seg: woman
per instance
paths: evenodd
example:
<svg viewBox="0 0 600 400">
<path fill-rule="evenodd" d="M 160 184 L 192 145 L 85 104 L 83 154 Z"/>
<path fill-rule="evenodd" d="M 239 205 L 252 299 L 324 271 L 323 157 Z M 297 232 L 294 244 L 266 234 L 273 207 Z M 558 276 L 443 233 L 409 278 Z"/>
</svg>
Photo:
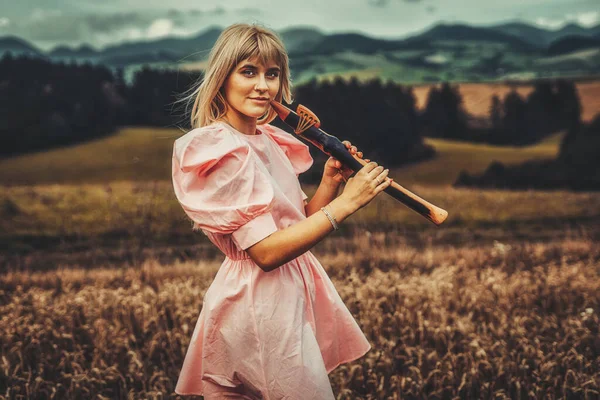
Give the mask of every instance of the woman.
<svg viewBox="0 0 600 400">
<path fill-rule="evenodd" d="M 391 183 L 386 170 L 371 161 L 354 176 L 332 157 L 326 162 L 321 183 L 309 203 L 296 177 L 313 165 L 308 147 L 291 135 L 269 124 L 277 115 L 270 105 L 271 100 L 291 102 L 288 56 L 280 39 L 271 31 L 254 25 L 236 24 L 224 30 L 211 50 L 204 80 L 188 98 L 195 100 L 191 118 L 193 129 L 175 141 L 173 155 L 173 183 L 176 196 L 188 216 L 226 256 L 205 297 L 175 390 L 179 394 L 203 394 L 207 399 L 228 398 L 259 399 L 335 399 L 327 375 L 338 365 L 362 357 L 371 347 L 344 304 L 320 263 L 309 250 L 349 216 L 368 203 Z M 341 195 L 336 197 L 342 180 L 347 182 Z M 349 142 L 344 142 L 352 153 L 361 156 Z"/>
</svg>

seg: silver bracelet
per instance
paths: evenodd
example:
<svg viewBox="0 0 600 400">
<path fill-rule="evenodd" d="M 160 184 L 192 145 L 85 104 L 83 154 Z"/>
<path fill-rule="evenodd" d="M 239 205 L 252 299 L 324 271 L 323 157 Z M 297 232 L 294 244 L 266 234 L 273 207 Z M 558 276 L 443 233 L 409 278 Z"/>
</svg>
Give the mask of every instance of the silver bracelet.
<svg viewBox="0 0 600 400">
<path fill-rule="evenodd" d="M 335 230 L 339 230 L 339 227 L 337 221 L 333 215 L 324 207 L 321 208 L 321 209 L 330 221 Z"/>
</svg>

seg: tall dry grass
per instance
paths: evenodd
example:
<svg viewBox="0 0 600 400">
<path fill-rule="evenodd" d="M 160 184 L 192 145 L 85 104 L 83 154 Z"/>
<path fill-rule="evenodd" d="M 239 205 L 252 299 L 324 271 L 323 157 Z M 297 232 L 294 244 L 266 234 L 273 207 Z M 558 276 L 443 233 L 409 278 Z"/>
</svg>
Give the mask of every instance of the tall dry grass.
<svg viewBox="0 0 600 400">
<path fill-rule="evenodd" d="M 600 303 L 600 250 L 593 240 L 584 236 L 547 243 L 495 243 L 479 247 L 474 245 L 413 247 L 401 244 L 389 247 L 385 232 L 351 238 L 356 251 L 324 252 L 318 255 L 345 302 L 374 347 L 365 357 L 335 369 L 329 376 L 338 399 L 386 399 L 447 398 L 542 399 L 575 398 L 592 399 L 600 397 L 600 337 L 598 332 Z M 123 399 L 128 398 L 175 398 L 173 390 L 205 293 L 220 263 L 200 261 L 163 265 L 151 259 L 139 267 L 120 270 L 75 268 L 44 272 L 12 272 L 0 276 L 0 385 L 2 398 L 58 399 L 69 398 Z"/>
</svg>

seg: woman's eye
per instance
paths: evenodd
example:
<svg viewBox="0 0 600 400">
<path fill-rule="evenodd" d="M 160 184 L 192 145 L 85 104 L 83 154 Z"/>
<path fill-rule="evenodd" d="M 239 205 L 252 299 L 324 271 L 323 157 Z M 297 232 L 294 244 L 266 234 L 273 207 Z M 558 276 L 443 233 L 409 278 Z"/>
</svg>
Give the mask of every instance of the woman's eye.
<svg viewBox="0 0 600 400">
<path fill-rule="evenodd" d="M 252 77 L 252 76 L 256 75 L 256 72 L 252 70 L 244 70 L 243 69 L 242 74 L 248 77 Z M 270 72 L 265 75 L 269 78 L 274 79 L 275 79 L 279 76 L 279 72 Z"/>
</svg>

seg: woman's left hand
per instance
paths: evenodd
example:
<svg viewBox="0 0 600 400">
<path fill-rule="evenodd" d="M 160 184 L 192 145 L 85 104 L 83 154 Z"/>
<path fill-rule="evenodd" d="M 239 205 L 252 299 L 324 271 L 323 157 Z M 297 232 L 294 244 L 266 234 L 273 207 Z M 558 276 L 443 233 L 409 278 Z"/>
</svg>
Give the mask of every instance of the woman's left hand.
<svg viewBox="0 0 600 400">
<path fill-rule="evenodd" d="M 333 157 L 330 157 L 325 164 L 323 177 L 323 181 L 332 183 L 336 185 L 340 185 L 342 181 L 346 181 L 352 175 L 354 171 L 347 167 L 342 165 L 340 161 Z M 351 145 L 350 141 L 344 140 L 342 143 L 344 144 L 351 154 L 358 156 L 358 157 L 362 159 L 363 153 L 359 151 L 358 152 L 356 147 Z"/>
</svg>

